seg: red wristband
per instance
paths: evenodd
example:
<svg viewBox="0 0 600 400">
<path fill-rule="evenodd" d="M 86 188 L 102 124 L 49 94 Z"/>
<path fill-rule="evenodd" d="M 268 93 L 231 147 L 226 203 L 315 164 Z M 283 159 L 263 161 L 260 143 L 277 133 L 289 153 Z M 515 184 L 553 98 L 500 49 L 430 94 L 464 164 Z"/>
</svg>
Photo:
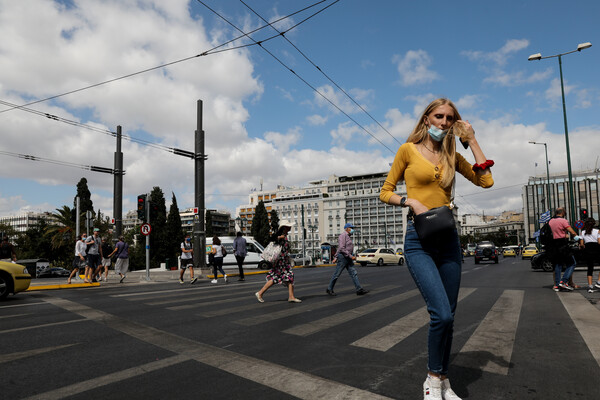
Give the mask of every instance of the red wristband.
<svg viewBox="0 0 600 400">
<path fill-rule="evenodd" d="M 479 164 L 474 164 L 472 168 L 475 172 L 479 170 L 484 170 L 493 166 L 494 165 L 494 161 L 492 160 L 487 160 L 483 163 Z"/>
</svg>

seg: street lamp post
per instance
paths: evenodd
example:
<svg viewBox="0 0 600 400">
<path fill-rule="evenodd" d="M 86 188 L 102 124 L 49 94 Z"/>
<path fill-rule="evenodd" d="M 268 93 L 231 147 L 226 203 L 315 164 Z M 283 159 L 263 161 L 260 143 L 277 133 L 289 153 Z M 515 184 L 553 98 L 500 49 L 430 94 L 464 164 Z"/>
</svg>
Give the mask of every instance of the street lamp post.
<svg viewBox="0 0 600 400">
<path fill-rule="evenodd" d="M 530 144 L 533 144 L 544 145 L 545 149 L 546 166 L 547 178 L 547 186 L 546 184 L 547 192 L 547 200 L 548 210 L 552 210 L 551 196 L 551 192 L 549 174 L 549 164 L 547 150 L 547 143 L 537 142 L 533 141 L 529 141 Z"/>
<path fill-rule="evenodd" d="M 542 57 L 541 53 L 531 54 L 528 59 L 530 61 L 539 60 L 558 57 L 560 76 L 562 100 L 565 135 L 567 159 L 568 177 L 568 183 L 570 202 L 570 220 L 572 224 L 575 220 L 575 208 L 571 166 L 570 151 L 568 135 L 568 131 L 564 90 L 562 67 L 562 56 L 583 50 L 591 47 L 592 45 L 589 41 L 578 45 L 577 49 L 572 51 L 550 56 Z"/>
</svg>

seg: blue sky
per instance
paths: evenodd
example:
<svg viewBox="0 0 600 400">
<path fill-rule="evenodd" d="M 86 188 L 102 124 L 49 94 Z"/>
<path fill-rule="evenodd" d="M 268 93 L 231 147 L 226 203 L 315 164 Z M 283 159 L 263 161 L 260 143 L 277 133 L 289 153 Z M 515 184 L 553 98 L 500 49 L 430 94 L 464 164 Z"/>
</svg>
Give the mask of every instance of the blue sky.
<svg viewBox="0 0 600 400">
<path fill-rule="evenodd" d="M 521 185 L 532 175 L 545 173 L 543 147 L 527 144 L 528 140 L 547 142 L 552 173 L 566 170 L 565 142 L 557 58 L 528 62 L 528 55 L 540 52 L 544 56 L 575 50 L 579 43 L 591 42 L 594 47 L 562 58 L 573 170 L 592 169 L 598 166 L 600 84 L 597 69 L 600 59 L 597 22 L 600 6 L 596 1 L 431 2 L 328 0 L 275 25 L 284 31 L 327 5 L 332 6 L 285 34 L 287 38 L 370 114 L 377 123 L 354 105 L 281 36 L 263 44 L 281 63 L 257 46 L 199 57 L 164 68 L 29 106 L 35 110 L 113 131 L 121 124 L 126 135 L 192 151 L 197 99 L 203 99 L 207 159 L 207 207 L 234 210 L 263 179 L 266 190 L 281 184 L 292 186 L 331 176 L 386 171 L 400 143 L 404 143 L 423 107 L 435 97 L 448 97 L 456 103 L 463 118 L 471 121 L 486 156 L 494 161 L 495 187 L 485 191 L 459 179 L 456 199 L 462 213 L 492 213 L 521 209 Z M 15 104 L 24 104 L 198 54 L 240 35 L 237 31 L 197 1 L 86 1 L 0 0 L 0 100 Z M 0 105 L 0 215 L 10 215 L 29 210 L 46 211 L 72 204 L 78 180 L 87 177 L 95 208 L 112 213 L 112 176 L 74 168 L 11 157 L 5 152 L 31 155 L 83 165 L 112 166 L 115 141 L 110 136 L 55 121 L 27 112 Z M 153 148 L 124 140 L 124 210 L 133 209 L 136 196 L 160 185 L 168 201 L 175 192 L 180 208 L 193 206 L 193 161 Z M 238 0 L 202 1 L 246 32 L 265 24 Z M 315 3 L 311 1 L 249 1 L 245 3 L 270 22 Z M 290 68 L 360 124 L 364 130 L 325 101 L 285 67 Z M 276 33 L 268 27 L 252 35 L 260 41 Z M 462 151 L 468 160 L 474 160 L 469 151 Z M 234 45 L 252 43 L 247 39 Z"/>
</svg>

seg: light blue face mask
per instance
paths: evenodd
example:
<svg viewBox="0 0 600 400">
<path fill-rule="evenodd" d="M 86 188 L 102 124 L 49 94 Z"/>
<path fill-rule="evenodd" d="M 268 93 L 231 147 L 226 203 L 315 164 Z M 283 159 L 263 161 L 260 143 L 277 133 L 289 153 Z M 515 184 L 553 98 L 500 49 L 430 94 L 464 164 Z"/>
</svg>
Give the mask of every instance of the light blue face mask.
<svg viewBox="0 0 600 400">
<path fill-rule="evenodd" d="M 445 137 L 448 131 L 448 129 L 444 130 L 442 130 L 438 128 L 433 125 L 431 125 L 428 131 L 428 132 L 432 139 L 438 142 L 441 142 Z"/>
<path fill-rule="evenodd" d="M 349 234 L 353 234 L 354 233 L 354 229 L 351 229 L 349 233 Z"/>
</svg>

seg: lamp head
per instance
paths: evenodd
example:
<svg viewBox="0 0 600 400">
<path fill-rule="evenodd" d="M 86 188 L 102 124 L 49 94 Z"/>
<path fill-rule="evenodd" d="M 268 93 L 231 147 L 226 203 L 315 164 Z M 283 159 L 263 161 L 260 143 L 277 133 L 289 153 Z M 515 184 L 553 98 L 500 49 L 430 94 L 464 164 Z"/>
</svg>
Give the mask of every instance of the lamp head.
<svg viewBox="0 0 600 400">
<path fill-rule="evenodd" d="M 529 56 L 528 59 L 530 61 L 537 60 L 541 60 L 542 56 L 541 53 L 537 53 Z"/>
<path fill-rule="evenodd" d="M 534 144 L 538 144 L 534 141 L 530 141 L 527 143 Z"/>
<path fill-rule="evenodd" d="M 586 42 L 578 45 L 577 50 L 578 51 L 592 47 L 592 44 L 590 42 Z"/>
</svg>

